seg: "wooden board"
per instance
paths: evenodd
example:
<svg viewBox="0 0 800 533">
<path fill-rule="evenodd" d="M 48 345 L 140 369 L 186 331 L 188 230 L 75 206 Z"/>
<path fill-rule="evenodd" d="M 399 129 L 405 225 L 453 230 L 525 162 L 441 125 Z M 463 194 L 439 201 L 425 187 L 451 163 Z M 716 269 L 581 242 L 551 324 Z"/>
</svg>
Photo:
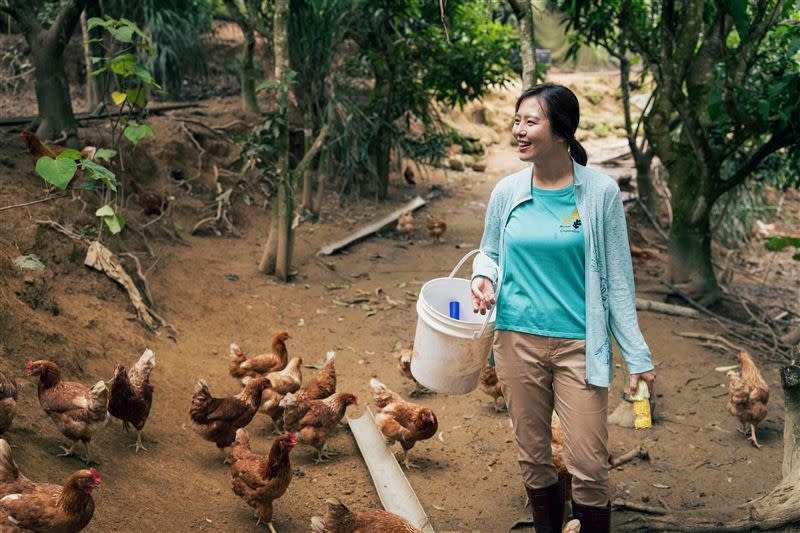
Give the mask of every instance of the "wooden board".
<svg viewBox="0 0 800 533">
<path fill-rule="evenodd" d="M 427 533 L 436 533 L 415 493 L 391 450 L 387 446 L 383 435 L 375 423 L 374 417 L 368 406 L 364 414 L 356 419 L 347 419 L 349 425 L 369 471 L 382 504 L 385 510 L 402 517 L 418 529 Z"/>
<path fill-rule="evenodd" d="M 404 213 L 409 211 L 413 211 L 423 206 L 427 203 L 422 197 L 418 196 L 393 212 L 373 222 L 342 239 L 338 241 L 323 247 L 318 251 L 317 255 L 331 255 L 344 248 L 378 231 L 387 225 L 395 221 Z"/>
</svg>

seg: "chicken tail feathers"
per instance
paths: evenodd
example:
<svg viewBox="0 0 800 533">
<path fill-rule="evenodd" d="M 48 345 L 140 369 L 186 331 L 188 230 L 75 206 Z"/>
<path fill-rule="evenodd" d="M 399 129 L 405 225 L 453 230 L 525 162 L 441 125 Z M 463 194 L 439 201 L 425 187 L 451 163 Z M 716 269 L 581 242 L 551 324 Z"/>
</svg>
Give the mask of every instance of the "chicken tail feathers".
<svg viewBox="0 0 800 533">
<path fill-rule="evenodd" d="M 197 423 L 205 423 L 205 408 L 213 399 L 210 393 L 207 382 L 202 378 L 197 381 L 194 391 L 190 409 L 190 415 L 193 421 Z"/>
<path fill-rule="evenodd" d="M 311 529 L 312 533 L 327 533 L 326 525 L 322 517 L 316 516 L 311 518 Z"/>
<path fill-rule="evenodd" d="M 0 482 L 5 483 L 10 483 L 16 481 L 19 476 L 19 469 L 13 458 L 11 447 L 4 439 L 0 439 Z"/>
<path fill-rule="evenodd" d="M 107 417 L 107 413 L 109 398 L 109 390 L 104 381 L 100 380 L 90 389 L 90 396 L 89 411 L 95 414 Z"/>
<path fill-rule="evenodd" d="M 156 365 L 155 354 L 151 349 L 146 349 L 141 356 L 137 362 L 134 367 L 137 371 L 141 372 L 148 377 Z"/>
<path fill-rule="evenodd" d="M 249 434 L 245 428 L 239 428 L 236 432 L 235 440 L 233 446 L 234 454 L 236 449 L 243 448 L 250 451 L 250 439 Z"/>
</svg>

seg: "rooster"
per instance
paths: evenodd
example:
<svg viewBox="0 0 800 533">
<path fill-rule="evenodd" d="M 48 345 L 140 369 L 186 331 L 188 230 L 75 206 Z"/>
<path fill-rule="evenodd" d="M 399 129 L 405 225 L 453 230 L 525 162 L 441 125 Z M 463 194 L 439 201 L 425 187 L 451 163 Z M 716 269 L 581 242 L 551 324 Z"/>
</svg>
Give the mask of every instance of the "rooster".
<svg viewBox="0 0 800 533">
<path fill-rule="evenodd" d="M 396 228 L 397 233 L 405 239 L 408 239 L 414 231 L 414 220 L 413 213 L 410 211 L 402 214 L 398 217 Z"/>
<path fill-rule="evenodd" d="M 154 351 L 146 349 L 132 369 L 126 371 L 124 365 L 116 364 L 114 377 L 111 381 L 110 397 L 108 409 L 110 414 L 123 421 L 123 427 L 127 432 L 131 424 L 136 430 L 137 436 L 136 443 L 132 445 L 137 453 L 140 449 L 147 451 L 142 442 L 142 430 L 149 415 L 152 402 L 153 388 L 149 381 L 151 372 L 156 365 Z"/>
<path fill-rule="evenodd" d="M 435 435 L 438 428 L 438 420 L 432 410 L 406 401 L 390 390 L 376 378 L 372 378 L 370 384 L 378 412 L 375 418 L 376 423 L 391 445 L 398 440 L 403 449 L 403 465 L 407 468 L 413 468 L 417 467 L 408 459 L 408 452 L 413 448 L 417 441 L 429 439 Z"/>
<path fill-rule="evenodd" d="M 86 455 L 83 459 L 87 464 L 91 462 L 90 451 L 90 441 L 96 430 L 107 423 L 108 419 L 107 411 L 109 395 L 108 389 L 103 381 L 97 382 L 91 389 L 77 382 L 68 382 L 61 379 L 60 369 L 56 364 L 46 360 L 28 361 L 26 368 L 28 375 L 39 378 L 38 395 L 40 404 L 64 436 L 73 441 L 69 449 L 62 447 L 64 453 L 58 456 L 71 456 L 78 441 L 84 444 Z"/>
<path fill-rule="evenodd" d="M 290 433 L 286 433 L 274 440 L 268 456 L 259 455 L 251 451 L 248 431 L 241 427 L 236 433 L 236 438 L 232 449 L 231 480 L 233 492 L 256 510 L 257 524 L 266 523 L 271 532 L 276 533 L 272 524 L 273 502 L 285 493 L 293 477 L 289 455 L 298 440 Z"/>
<path fill-rule="evenodd" d="M 272 352 L 248 358 L 237 344 L 230 344 L 229 365 L 229 372 L 232 377 L 239 379 L 245 376 L 253 377 L 271 372 L 282 370 L 287 365 L 288 359 L 288 351 L 286 346 L 286 342 L 290 337 L 288 331 L 280 331 L 273 337 L 272 346 Z"/>
<path fill-rule="evenodd" d="M 422 533 L 422 531 L 415 528 L 400 516 L 381 510 L 372 510 L 353 513 L 342 503 L 337 499 L 331 498 L 326 501 L 328 509 L 324 517 L 311 517 L 311 527 L 312 533 Z"/>
<path fill-rule="evenodd" d="M 744 351 L 739 351 L 738 356 L 741 367 L 741 375 L 731 371 L 730 377 L 729 398 L 726 409 L 739 420 L 742 426 L 740 431 L 746 435 L 748 424 L 750 429 L 750 439 L 755 447 L 762 448 L 756 438 L 756 425 L 765 419 L 767 415 L 767 405 L 769 398 L 769 388 L 749 354 Z"/>
<path fill-rule="evenodd" d="M 329 454 L 326 444 L 328 436 L 333 427 L 343 419 L 348 406 L 357 404 L 358 398 L 352 393 L 337 393 L 323 400 L 311 400 L 297 397 L 290 393 L 280 402 L 280 406 L 284 408 L 284 426 L 286 430 L 295 433 L 299 442 L 311 446 L 317 450 L 316 464 L 323 462 Z"/>
<path fill-rule="evenodd" d="M 249 424 L 259 409 L 263 391 L 271 385 L 270 381 L 265 377 L 260 377 L 250 381 L 238 395 L 232 397 L 216 398 L 211 396 L 206 380 L 200 379 L 196 384 L 190 410 L 190 417 L 193 423 L 193 428 L 200 436 L 209 441 L 215 443 L 220 450 L 231 446 L 235 439 L 236 430 Z"/>
<path fill-rule="evenodd" d="M 440 244 L 441 236 L 446 232 L 447 228 L 446 222 L 444 216 L 434 217 L 428 214 L 426 224 L 429 236 L 433 238 L 435 244 Z"/>
<path fill-rule="evenodd" d="M 17 390 L 17 384 L 13 377 L 9 376 L 0 371 L 0 435 L 2 435 L 10 428 L 16 412 Z"/>
</svg>

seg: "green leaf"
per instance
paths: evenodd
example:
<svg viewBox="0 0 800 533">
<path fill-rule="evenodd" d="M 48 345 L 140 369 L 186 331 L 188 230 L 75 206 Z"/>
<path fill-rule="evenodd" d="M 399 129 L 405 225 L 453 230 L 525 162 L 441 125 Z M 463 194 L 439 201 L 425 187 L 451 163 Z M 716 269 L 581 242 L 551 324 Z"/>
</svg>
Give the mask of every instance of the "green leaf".
<svg viewBox="0 0 800 533">
<path fill-rule="evenodd" d="M 96 211 L 95 215 L 99 217 L 112 216 L 115 214 L 113 207 L 107 204 L 100 208 L 96 210 Z"/>
<path fill-rule="evenodd" d="M 117 151 L 112 149 L 101 148 L 96 151 L 94 159 L 99 160 L 105 160 L 107 161 L 113 158 L 117 153 Z"/>
<path fill-rule="evenodd" d="M 107 67 L 104 66 L 99 69 L 95 70 L 92 71 L 90 75 L 92 77 L 96 77 L 105 72 L 106 70 L 107 72 Z"/>
<path fill-rule="evenodd" d="M 127 89 L 125 93 L 128 102 L 135 107 L 144 108 L 147 103 L 147 92 L 145 88 L 139 88 L 137 89 Z"/>
<path fill-rule="evenodd" d="M 145 83 L 149 85 L 155 85 L 152 75 L 145 67 L 139 64 L 137 64 L 130 67 L 130 73 L 135 75 L 141 79 Z"/>
<path fill-rule="evenodd" d="M 109 188 L 113 191 L 117 191 L 117 184 L 115 174 L 108 169 L 90 160 L 84 160 L 81 161 L 82 166 L 89 172 L 88 177 L 93 180 L 97 180 L 101 181 Z"/>
<path fill-rule="evenodd" d="M 97 17 L 93 17 L 87 20 L 87 30 L 91 30 L 99 26 L 106 27 L 112 22 L 107 20 L 104 20 Z"/>
<path fill-rule="evenodd" d="M 772 252 L 777 252 L 781 251 L 787 247 L 792 246 L 796 248 L 800 248 L 800 237 L 784 236 L 774 236 L 768 238 L 765 243 L 765 248 Z"/>
<path fill-rule="evenodd" d="M 129 139 L 133 144 L 138 144 L 144 137 L 149 136 L 154 136 L 155 134 L 152 128 L 144 123 L 139 125 L 130 125 L 126 127 L 123 133 L 125 137 Z"/>
<path fill-rule="evenodd" d="M 749 37 L 749 19 L 747 13 L 747 0 L 728 0 L 728 6 L 729 12 L 733 20 L 742 43 L 743 42 L 747 41 Z"/>
<path fill-rule="evenodd" d="M 71 159 L 67 158 L 54 159 L 49 157 L 40 157 L 36 163 L 35 169 L 38 174 L 47 182 L 63 190 L 66 189 L 70 182 L 74 177 L 77 170 L 77 163 Z"/>
<path fill-rule="evenodd" d="M 134 66 L 138 65 L 138 58 L 132 54 L 122 54 L 122 55 L 115 57 L 109 61 L 109 67 L 116 74 L 126 77 L 132 74 Z"/>
<path fill-rule="evenodd" d="M 101 217 L 112 234 L 117 234 L 125 227 L 125 221 L 122 215 L 114 211 L 113 207 L 107 204 L 100 208 L 95 212 L 96 216 Z"/>
<path fill-rule="evenodd" d="M 57 159 L 66 158 L 66 159 L 77 160 L 81 159 L 81 154 L 78 150 L 72 149 L 66 149 L 57 155 Z"/>
<path fill-rule="evenodd" d="M 132 43 L 134 30 L 130 27 L 124 26 L 117 28 L 110 26 L 106 28 L 113 38 L 120 42 L 127 43 Z"/>
<path fill-rule="evenodd" d="M 115 105 L 119 106 L 123 104 L 127 98 L 127 97 L 126 93 L 119 92 L 117 91 L 113 91 L 111 95 L 113 101 Z"/>
</svg>

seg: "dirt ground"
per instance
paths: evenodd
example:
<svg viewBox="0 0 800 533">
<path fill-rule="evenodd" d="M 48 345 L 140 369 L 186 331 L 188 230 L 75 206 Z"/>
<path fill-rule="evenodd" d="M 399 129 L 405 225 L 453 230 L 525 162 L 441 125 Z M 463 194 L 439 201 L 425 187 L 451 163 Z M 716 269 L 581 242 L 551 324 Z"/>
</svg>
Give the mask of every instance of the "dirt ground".
<svg viewBox="0 0 800 533">
<path fill-rule="evenodd" d="M 138 252 L 160 312 L 178 332 L 177 341 L 142 331 L 122 290 L 104 276 L 83 266 L 83 246 L 35 222 L 50 218 L 79 230 L 94 221 L 93 210 L 70 198 L 0 212 L 0 369 L 16 377 L 21 387 L 18 414 L 6 437 L 23 472 L 35 480 L 58 482 L 82 465 L 77 459 L 53 457 L 65 440 L 39 408 L 35 383 L 23 373 L 26 360 L 46 357 L 62 365 L 65 377 L 89 384 L 111 377 L 116 361 L 131 364 L 147 346 L 156 352 L 154 405 L 145 430 L 146 453 L 135 454 L 128 446 L 134 439 L 114 421 L 93 440 L 104 485 L 95 493 L 96 511 L 88 532 L 208 531 L 241 532 L 257 530 L 251 509 L 231 492 L 229 470 L 214 447 L 191 430 L 187 408 L 198 377 L 206 378 L 214 395 L 235 394 L 238 385 L 227 374 L 228 344 L 234 341 L 252 353 L 267 349 L 274 331 L 290 330 L 289 356 L 301 355 L 306 364 L 321 363 L 327 350 L 336 350 L 339 390 L 357 393 L 361 401 L 347 413 L 358 417 L 372 401 L 367 382 L 374 375 L 404 395 L 412 388 L 397 372 L 392 353 L 397 344 L 413 340 L 416 318 L 413 299 L 424 281 L 443 275 L 480 240 L 484 211 L 491 189 L 501 177 L 522 168 L 505 133 L 494 133 L 497 143 L 489 147 L 484 173 L 429 169 L 415 190 L 394 179 L 391 201 L 382 205 L 366 200 L 341 207 L 331 194 L 319 223 L 305 223 L 298 229 L 295 262 L 299 275 L 288 285 L 257 273 L 256 264 L 267 235 L 269 212 L 256 206 L 234 205 L 241 238 L 189 235 L 188 230 L 212 196 L 208 160 L 192 192 L 166 185 L 166 172 L 178 166 L 192 176 L 197 170 L 197 153 L 175 127 L 176 118 L 153 118 L 159 138 L 130 159 L 130 172 L 146 184 L 168 190 L 177 197 L 171 225 L 186 243 L 180 244 L 152 225 L 146 233 L 154 256 L 147 256 L 142 239 L 124 231 L 116 250 Z M 715 322 L 639 312 L 640 323 L 658 370 L 657 420 L 646 432 L 610 426 L 610 452 L 617 456 L 643 443 L 652 460 L 632 462 L 611 472 L 613 499 L 699 512 L 744 503 L 764 493 L 779 481 L 783 446 L 783 403 L 777 365 L 763 353 L 753 354 L 772 390 L 768 417 L 757 429 L 763 449 L 755 449 L 737 430 L 737 421 L 725 411 L 728 378 L 714 367 L 735 364 L 735 354 L 710 350 L 674 332 L 718 332 Z M 437 531 L 500 533 L 524 514 L 524 498 L 508 416 L 494 411 L 488 398 L 478 391 L 462 396 L 432 395 L 418 400 L 437 412 L 441 434 L 414 447 L 412 458 L 422 467 L 408 472 L 408 478 Z M 276 502 L 274 524 L 279 533 L 308 532 L 310 516 L 325 512 L 325 498 L 336 496 L 355 510 L 379 507 L 378 497 L 350 432 L 343 428 L 328 443 L 339 454 L 330 462 L 315 466 L 311 450 L 298 446 L 291 455 L 295 476 L 285 496 Z M 389 229 L 330 258 L 315 257 L 316 250 L 436 184 L 446 193 L 418 212 L 415 238 L 403 242 Z M 0 136 L 0 206 L 35 200 L 44 192 L 20 137 L 4 132 Z M 664 275 L 664 253 L 634 264 L 640 296 L 665 300 L 657 280 Z M 591 164 L 624 151 L 624 140 L 614 136 L 585 136 Z M 197 117 L 209 124 L 229 123 L 238 103 L 236 97 L 205 102 Z M 789 264 L 768 280 L 767 289 L 790 300 L 797 290 L 797 271 Z M 424 213 L 446 215 L 448 227 L 443 244 L 435 246 L 424 232 Z M 266 452 L 272 439 L 261 416 L 250 425 L 254 450 Z M 452 119 L 461 128 L 486 133 L 486 117 L 467 110 Z M 46 264 L 43 274 L 15 268 L 12 257 L 35 253 Z M 511 92 L 487 100 L 483 109 L 501 125 Z M 235 154 L 211 137 L 201 138 L 215 162 L 230 162 Z M 632 234 L 659 240 L 635 207 L 630 210 Z M 625 376 L 617 350 L 617 376 L 609 391 L 611 409 L 617 405 Z M 372 296 L 366 306 L 336 304 L 367 293 Z M 147 221 L 131 201 L 128 212 L 139 228 Z M 615 525 L 631 519 L 629 512 L 614 512 Z M 598 75 L 562 79 L 577 85 Z M 388 308 L 386 296 L 403 304 Z M 615 175 L 630 173 L 628 168 L 613 168 Z M 88 129 L 81 133 L 89 138 L 99 132 Z M 612 104 L 591 107 L 596 114 Z"/>
</svg>

